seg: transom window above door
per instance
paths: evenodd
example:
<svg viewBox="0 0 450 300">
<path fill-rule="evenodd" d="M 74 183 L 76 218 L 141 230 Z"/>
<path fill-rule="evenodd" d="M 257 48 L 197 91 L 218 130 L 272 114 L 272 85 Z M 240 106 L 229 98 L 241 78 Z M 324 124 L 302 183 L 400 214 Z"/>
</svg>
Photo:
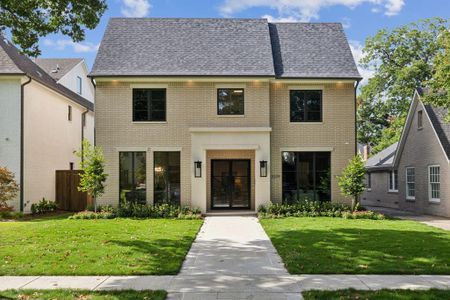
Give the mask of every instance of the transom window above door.
<svg viewBox="0 0 450 300">
<path fill-rule="evenodd" d="M 244 115 L 244 89 L 240 88 L 221 88 L 217 90 L 217 115 Z"/>
<path fill-rule="evenodd" d="M 322 90 L 290 90 L 290 122 L 322 122 Z"/>
<path fill-rule="evenodd" d="M 166 89 L 133 89 L 133 122 L 157 122 L 166 121 Z"/>
</svg>

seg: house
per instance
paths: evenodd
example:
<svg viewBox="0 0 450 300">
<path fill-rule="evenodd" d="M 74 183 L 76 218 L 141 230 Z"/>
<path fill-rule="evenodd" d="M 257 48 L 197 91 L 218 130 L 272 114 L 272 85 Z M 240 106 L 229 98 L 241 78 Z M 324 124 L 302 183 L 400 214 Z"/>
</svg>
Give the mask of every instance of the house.
<svg viewBox="0 0 450 300">
<path fill-rule="evenodd" d="M 108 175 L 105 192 L 99 203 L 116 205 L 121 201 L 132 201 L 144 203 L 171 203 L 198 207 L 204 212 L 223 209 L 243 209 L 254 211 L 260 206 L 272 202 L 287 203 L 306 198 L 324 201 L 349 202 L 339 191 L 336 178 L 356 152 L 355 131 L 355 93 L 360 77 L 341 24 L 333 23 L 270 23 L 265 19 L 210 19 L 148 18 L 136 19 L 114 18 L 109 21 L 90 76 L 96 80 L 96 142 L 104 149 Z"/>
<path fill-rule="evenodd" d="M 44 70 L 58 83 L 66 87 L 89 101 L 94 102 L 94 87 L 91 81 L 88 77 L 88 68 L 83 58 L 36 58 L 35 63 Z"/>
<path fill-rule="evenodd" d="M 78 166 L 79 161 L 74 152 L 80 149 L 82 138 L 94 141 L 94 106 L 92 102 L 59 83 L 43 69 L 27 57 L 23 55 L 9 42 L 1 38 L 0 43 L 0 165 L 5 166 L 14 173 L 16 178 L 20 185 L 20 194 L 12 203 L 17 210 L 29 212 L 31 205 L 45 198 L 49 200 L 55 200 L 55 171 L 73 169 Z"/>
<path fill-rule="evenodd" d="M 389 147 L 382 152 L 392 152 L 392 156 L 386 164 L 378 169 L 373 165 L 367 168 L 370 180 L 369 189 L 363 196 L 363 204 L 376 202 L 380 206 L 393 207 L 416 213 L 450 217 L 450 124 L 444 121 L 448 109 L 439 108 L 422 102 L 423 90 L 417 90 L 409 110 L 405 125 L 398 145 Z M 390 182 L 385 180 L 391 178 Z"/>
</svg>

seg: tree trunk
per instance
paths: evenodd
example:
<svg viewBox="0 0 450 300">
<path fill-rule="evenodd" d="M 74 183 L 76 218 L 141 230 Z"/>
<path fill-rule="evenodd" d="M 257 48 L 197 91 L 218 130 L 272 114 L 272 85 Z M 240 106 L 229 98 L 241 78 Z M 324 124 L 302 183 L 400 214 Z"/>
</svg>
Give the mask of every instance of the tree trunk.
<svg viewBox="0 0 450 300">
<path fill-rule="evenodd" d="M 358 201 L 359 199 L 358 198 L 360 197 L 356 196 L 352 199 L 352 203 L 351 208 L 352 212 L 354 212 L 359 201 Z"/>
<path fill-rule="evenodd" d="M 94 208 L 94 212 L 97 213 L 97 204 L 96 197 L 93 197 Z"/>
</svg>

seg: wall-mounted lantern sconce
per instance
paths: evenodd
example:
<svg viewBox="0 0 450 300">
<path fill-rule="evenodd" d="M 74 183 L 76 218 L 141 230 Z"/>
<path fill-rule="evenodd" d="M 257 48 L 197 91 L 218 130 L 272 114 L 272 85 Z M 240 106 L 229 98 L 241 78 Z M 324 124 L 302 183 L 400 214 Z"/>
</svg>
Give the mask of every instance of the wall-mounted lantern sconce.
<svg viewBox="0 0 450 300">
<path fill-rule="evenodd" d="M 267 161 L 263 160 L 261 161 L 260 162 L 260 177 L 267 177 Z"/>
<path fill-rule="evenodd" d="M 196 178 L 200 178 L 202 175 L 202 170 L 201 166 L 202 162 L 200 161 L 195 161 L 194 164 L 194 174 Z"/>
</svg>

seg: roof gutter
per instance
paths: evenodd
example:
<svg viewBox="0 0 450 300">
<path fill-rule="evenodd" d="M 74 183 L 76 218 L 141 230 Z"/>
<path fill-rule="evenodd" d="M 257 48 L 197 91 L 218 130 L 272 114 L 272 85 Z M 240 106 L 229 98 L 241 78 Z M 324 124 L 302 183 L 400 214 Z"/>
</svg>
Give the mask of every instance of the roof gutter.
<svg viewBox="0 0 450 300">
<path fill-rule="evenodd" d="M 24 212 L 24 91 L 25 86 L 32 82 L 32 78 L 28 76 L 28 80 L 25 82 L 21 84 L 21 88 L 20 113 L 21 117 L 20 134 L 21 135 L 20 140 L 20 212 Z"/>
</svg>

